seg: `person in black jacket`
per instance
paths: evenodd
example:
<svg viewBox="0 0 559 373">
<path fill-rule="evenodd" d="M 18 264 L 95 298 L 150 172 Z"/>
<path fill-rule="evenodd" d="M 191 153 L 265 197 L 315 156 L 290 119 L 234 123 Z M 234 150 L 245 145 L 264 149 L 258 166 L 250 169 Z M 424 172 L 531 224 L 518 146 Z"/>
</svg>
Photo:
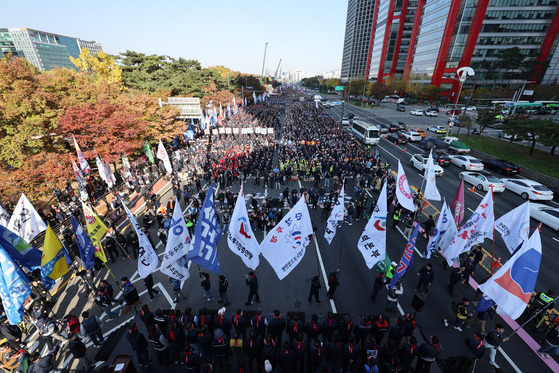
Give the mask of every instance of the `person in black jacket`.
<svg viewBox="0 0 559 373">
<path fill-rule="evenodd" d="M 252 299 L 254 295 L 256 302 L 260 303 L 260 298 L 258 292 L 258 282 L 257 277 L 254 272 L 250 271 L 248 275 L 244 276 L 246 277 L 245 281 L 247 286 L 249 287 L 249 291 L 248 300 L 245 304 L 246 306 L 251 305 L 253 304 Z"/>
<path fill-rule="evenodd" d="M 308 298 L 308 302 L 311 303 L 312 298 L 313 294 L 317 303 L 321 303 L 320 299 L 319 298 L 319 290 L 321 287 L 320 280 L 319 276 L 315 276 L 311 279 L 310 292 Z"/>
<path fill-rule="evenodd" d="M 282 341 L 283 332 L 286 328 L 287 325 L 286 320 L 281 317 L 279 310 L 273 310 L 273 319 L 269 322 L 268 327 L 268 334 L 270 334 L 272 338 L 277 340 L 278 344 L 281 345 Z"/>
<path fill-rule="evenodd" d="M 253 371 L 255 363 L 258 365 L 261 352 L 263 344 L 262 338 L 253 331 L 252 329 L 249 333 L 248 338 L 243 341 L 243 351 L 247 357 L 247 365 L 249 369 L 248 371 Z"/>
<path fill-rule="evenodd" d="M 52 363 L 54 359 L 59 351 L 61 344 L 57 343 L 53 350 L 45 355 L 46 356 L 41 357 L 39 352 L 35 352 L 31 355 L 30 359 L 33 363 L 29 368 L 28 373 L 46 373 L 51 371 L 55 368 Z"/>
<path fill-rule="evenodd" d="M 211 293 L 211 289 L 210 276 L 208 273 L 200 271 L 200 275 L 201 285 L 204 291 L 204 297 L 207 301 L 211 301 L 213 300 L 213 296 Z"/>
<path fill-rule="evenodd" d="M 220 275 L 218 285 L 219 297 L 220 299 L 216 302 L 218 303 L 222 303 L 226 306 L 230 304 L 230 302 L 227 295 L 228 287 L 228 282 L 227 278 L 223 275 Z"/>
<path fill-rule="evenodd" d="M 335 271 L 330 273 L 328 277 L 328 283 L 329 289 L 327 294 L 328 298 L 332 299 L 337 287 L 339 286 L 339 273 L 340 269 L 339 268 Z"/>
<path fill-rule="evenodd" d="M 141 367 L 148 367 L 154 360 L 149 358 L 149 348 L 148 343 L 144 335 L 139 332 L 137 328 L 137 323 L 132 322 L 129 327 L 128 333 L 126 333 L 126 338 L 130 344 L 132 348 L 136 353 L 136 356 Z"/>
<path fill-rule="evenodd" d="M 85 370 L 90 370 L 90 362 L 86 354 L 87 353 L 87 349 L 84 343 L 79 339 L 77 334 L 70 334 L 70 340 L 68 344 L 68 348 L 74 357 L 75 358 L 79 359 L 82 365 Z"/>
<path fill-rule="evenodd" d="M 439 339 L 436 335 L 432 335 L 429 342 L 423 343 L 419 348 L 417 354 L 418 358 L 415 370 L 416 373 L 429 373 L 431 365 L 436 359 L 441 352 L 442 348 L 439 344 Z"/>
<path fill-rule="evenodd" d="M 415 291 L 421 290 L 421 294 L 424 295 L 429 292 L 428 287 L 432 284 L 434 280 L 434 276 L 433 267 L 432 263 L 428 263 L 427 265 L 420 269 L 417 273 L 419 280 L 417 285 Z"/>
</svg>

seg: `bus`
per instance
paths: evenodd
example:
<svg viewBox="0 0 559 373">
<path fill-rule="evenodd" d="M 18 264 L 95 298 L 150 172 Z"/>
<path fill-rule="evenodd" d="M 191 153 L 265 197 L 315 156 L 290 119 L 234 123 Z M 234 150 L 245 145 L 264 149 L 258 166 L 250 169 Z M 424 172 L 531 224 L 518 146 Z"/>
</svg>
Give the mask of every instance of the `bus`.
<svg viewBox="0 0 559 373">
<path fill-rule="evenodd" d="M 549 112 L 555 112 L 559 110 L 559 101 L 536 101 L 542 105 L 543 109 L 547 110 Z"/>
<path fill-rule="evenodd" d="M 376 125 L 365 122 L 358 120 L 354 120 L 352 127 L 352 131 L 356 138 L 357 138 L 363 143 L 367 145 L 378 145 L 380 138 L 380 130 Z"/>
</svg>

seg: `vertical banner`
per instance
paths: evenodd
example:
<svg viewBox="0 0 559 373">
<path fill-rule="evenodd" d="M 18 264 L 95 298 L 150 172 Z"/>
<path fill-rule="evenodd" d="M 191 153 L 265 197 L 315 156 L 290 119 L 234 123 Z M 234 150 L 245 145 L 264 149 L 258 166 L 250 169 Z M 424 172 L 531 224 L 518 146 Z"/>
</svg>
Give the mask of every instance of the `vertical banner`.
<svg viewBox="0 0 559 373">
<path fill-rule="evenodd" d="M 45 231 L 47 229 L 47 225 L 43 221 L 33 206 L 24 194 L 22 194 L 15 208 L 8 224 L 8 229 L 15 233 L 29 243 L 41 232 Z"/>
<path fill-rule="evenodd" d="M 188 262 L 186 258 L 191 242 L 190 237 L 180 205 L 181 204 L 176 202 L 169 230 L 168 238 L 163 258 L 160 269 L 162 273 L 166 274 L 171 277 L 180 281 L 188 279 L 190 275 L 188 267 Z"/>
</svg>

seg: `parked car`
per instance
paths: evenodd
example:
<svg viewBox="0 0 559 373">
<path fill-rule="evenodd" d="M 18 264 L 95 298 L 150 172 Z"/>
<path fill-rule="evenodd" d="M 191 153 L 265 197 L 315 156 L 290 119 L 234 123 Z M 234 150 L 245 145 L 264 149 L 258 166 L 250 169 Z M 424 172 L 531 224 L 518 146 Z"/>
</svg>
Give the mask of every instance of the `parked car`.
<svg viewBox="0 0 559 373">
<path fill-rule="evenodd" d="M 452 163 L 451 156 L 446 153 L 443 151 L 437 152 L 439 151 L 433 151 L 432 155 L 434 159 L 440 166 L 444 166 L 449 165 Z"/>
<path fill-rule="evenodd" d="M 428 130 L 437 134 L 442 134 L 447 133 L 447 129 L 445 127 L 437 125 L 433 125 L 428 127 Z"/>
<path fill-rule="evenodd" d="M 476 171 L 480 171 L 484 169 L 484 165 L 482 164 L 480 160 L 474 157 L 466 155 L 458 155 L 454 156 L 451 156 L 452 162 L 455 166 L 462 168 L 463 170 Z"/>
<path fill-rule="evenodd" d="M 505 189 L 505 184 L 498 178 L 485 171 L 477 172 L 464 171 L 459 174 L 457 178 L 462 179 L 466 182 L 475 186 L 478 190 L 485 191 L 489 191 L 493 186 L 493 192 L 503 192 Z"/>
<path fill-rule="evenodd" d="M 528 179 L 517 179 L 505 178 L 501 180 L 504 182 L 507 189 L 519 195 L 524 199 L 537 200 L 553 200 L 553 192 L 543 185 L 535 181 Z"/>
<path fill-rule="evenodd" d="M 446 112 L 447 115 L 452 115 L 452 114 L 456 115 L 460 115 L 462 112 L 462 110 L 460 109 L 453 109 Z"/>
<path fill-rule="evenodd" d="M 427 166 L 428 156 L 429 155 L 419 154 L 414 154 L 410 160 L 410 165 L 411 165 L 415 168 L 421 172 L 424 172 Z M 438 165 L 434 160 L 435 175 L 440 176 L 444 175 L 444 169 Z"/>
<path fill-rule="evenodd" d="M 481 161 L 487 169 L 493 170 L 502 174 L 507 175 L 516 174 L 520 172 L 521 168 L 517 165 L 503 159 L 482 159 Z"/>
<path fill-rule="evenodd" d="M 534 203 L 530 203 L 530 216 L 535 219 L 548 226 L 555 230 L 559 231 L 559 208 L 549 206 L 542 204 Z"/>
<path fill-rule="evenodd" d="M 424 113 L 425 116 L 436 117 L 438 116 L 438 112 L 434 111 L 429 111 L 425 110 Z"/>
<path fill-rule="evenodd" d="M 420 134 L 412 130 L 404 132 L 403 131 L 403 135 L 407 138 L 408 141 L 418 142 L 421 141 L 422 138 L 421 138 Z"/>
<path fill-rule="evenodd" d="M 396 111 L 400 112 L 404 112 L 406 111 L 405 107 L 401 106 L 397 106 L 396 109 Z"/>
<path fill-rule="evenodd" d="M 411 129 L 414 131 L 420 134 L 420 135 L 422 139 L 426 137 L 426 132 L 425 134 L 424 130 L 417 128 L 413 128 L 415 129 Z"/>
<path fill-rule="evenodd" d="M 402 134 L 398 132 L 391 132 L 386 138 L 387 140 L 398 144 L 405 144 L 408 142 L 407 141 L 406 137 Z"/>
<path fill-rule="evenodd" d="M 466 111 L 476 111 L 477 109 L 477 107 L 475 106 L 468 106 L 466 109 Z"/>
<path fill-rule="evenodd" d="M 405 123 L 401 122 L 395 122 L 391 123 L 398 127 L 398 130 L 406 130 L 406 126 Z"/>
<path fill-rule="evenodd" d="M 422 116 L 423 115 L 423 111 L 418 109 L 414 109 L 416 110 L 411 110 L 410 113 L 412 115 L 418 116 Z"/>
</svg>

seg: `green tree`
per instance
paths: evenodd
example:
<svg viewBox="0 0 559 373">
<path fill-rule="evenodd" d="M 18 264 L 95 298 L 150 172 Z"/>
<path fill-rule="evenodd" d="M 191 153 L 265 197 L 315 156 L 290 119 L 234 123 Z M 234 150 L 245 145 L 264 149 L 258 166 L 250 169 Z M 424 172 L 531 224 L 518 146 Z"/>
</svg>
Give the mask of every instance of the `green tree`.
<svg viewBox="0 0 559 373">
<path fill-rule="evenodd" d="M 517 135 L 528 139 L 531 143 L 529 155 L 533 155 L 536 142 L 546 134 L 545 130 L 546 126 L 554 124 L 551 120 L 547 120 L 531 119 L 530 117 L 518 115 L 515 119 L 510 120 L 505 124 L 499 126 L 504 132 L 513 136 Z"/>
<path fill-rule="evenodd" d="M 495 119 L 497 115 L 501 114 L 500 110 L 496 109 L 479 109 L 477 110 L 477 114 L 476 123 L 479 125 L 480 129 L 478 136 L 479 135 L 490 125 L 495 122 Z"/>
<path fill-rule="evenodd" d="M 468 138 L 472 125 L 473 127 L 474 122 L 471 116 L 467 113 L 463 113 L 459 116 L 458 117 L 459 125 L 458 129 L 457 134 L 459 134 L 462 127 L 466 128 L 467 132 L 467 136 Z"/>
<path fill-rule="evenodd" d="M 422 91 L 423 98 L 424 98 L 430 101 L 431 105 L 438 105 L 441 99 L 442 94 L 444 90 L 443 88 L 434 86 L 435 85 L 428 85 L 423 87 Z"/>
<path fill-rule="evenodd" d="M 551 120 L 546 120 L 541 123 L 542 126 L 540 130 L 543 134 L 538 139 L 541 144 L 545 146 L 551 147 L 550 154 L 554 155 L 557 146 L 559 146 L 559 126 Z"/>
</svg>

